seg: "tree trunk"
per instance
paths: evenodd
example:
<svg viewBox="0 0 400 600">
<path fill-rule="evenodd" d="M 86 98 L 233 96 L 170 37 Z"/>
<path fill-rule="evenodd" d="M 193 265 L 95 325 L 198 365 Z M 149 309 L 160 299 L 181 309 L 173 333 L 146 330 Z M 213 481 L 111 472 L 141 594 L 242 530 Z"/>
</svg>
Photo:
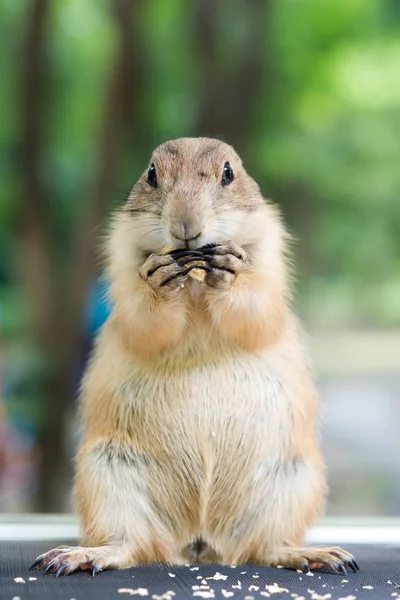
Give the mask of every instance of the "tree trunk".
<svg viewBox="0 0 400 600">
<path fill-rule="evenodd" d="M 110 190 L 114 179 L 123 130 L 121 119 L 129 113 L 124 106 L 127 81 L 131 80 L 132 74 L 127 72 L 130 64 L 130 28 L 132 13 L 137 4 L 129 0 L 112 0 L 111 4 L 116 20 L 119 36 L 119 47 L 106 98 L 100 134 L 96 176 L 82 221 L 77 224 L 78 233 L 70 265 L 58 280 L 62 283 L 55 289 L 56 274 L 52 266 L 52 226 L 46 192 L 41 175 L 46 94 L 45 77 L 45 30 L 49 4 L 48 0 L 33 0 L 32 9 L 29 15 L 25 49 L 21 99 L 23 131 L 21 171 L 24 175 L 24 192 L 20 208 L 19 233 L 20 246 L 19 267 L 22 287 L 29 301 L 34 342 L 39 351 L 44 353 L 47 369 L 43 385 L 43 398 L 46 420 L 39 434 L 38 485 L 35 507 L 39 512 L 52 512 L 66 509 L 72 468 L 65 452 L 65 439 L 71 394 L 71 381 L 74 367 L 82 347 L 82 315 L 89 288 L 95 274 L 95 252 L 98 229 L 109 207 Z"/>
<path fill-rule="evenodd" d="M 266 28 L 266 21 L 270 7 L 270 0 L 240 0 L 234 4 L 229 0 L 197 0 L 196 7 L 194 40 L 196 53 L 198 57 L 200 78 L 199 85 L 199 105 L 197 131 L 198 135 L 205 135 L 220 138 L 236 147 L 241 154 L 245 150 L 247 137 L 253 124 L 252 113 L 259 95 L 268 82 L 268 42 Z M 233 56 L 229 57 L 229 64 L 225 65 L 223 60 L 219 62 L 220 33 L 216 24 L 216 14 L 226 12 L 228 18 L 232 18 L 230 14 L 237 4 L 245 10 L 247 33 L 240 47 Z M 238 66 L 231 70 L 232 62 Z"/>
<path fill-rule="evenodd" d="M 43 183 L 42 169 L 43 137 L 45 122 L 46 78 L 45 50 L 46 46 L 46 30 L 49 7 L 49 0 L 33 0 L 27 21 L 27 28 L 22 55 L 21 110 L 22 137 L 21 144 L 21 166 L 23 191 L 17 228 L 19 243 L 18 270 L 21 286 L 29 303 L 31 326 L 31 334 L 37 351 L 41 353 L 46 363 L 46 379 L 51 371 L 50 358 L 52 345 L 55 289 L 51 263 L 52 253 L 51 239 L 52 235 L 47 192 Z M 50 456 L 58 456 L 61 451 L 61 414 L 54 419 L 51 409 L 51 398 L 44 397 L 46 422 L 42 424 L 38 442 L 39 448 L 44 444 L 44 436 L 52 435 L 51 444 L 44 446 Z M 52 461 L 45 478 L 53 478 L 55 461 Z M 42 485 L 42 470 L 39 466 L 39 487 Z M 43 381 L 43 392 L 46 393 L 46 381 Z"/>
<path fill-rule="evenodd" d="M 119 33 L 119 49 L 113 71 L 111 75 L 105 103 L 99 140 L 96 175 L 93 188 L 84 211 L 82 220 L 77 227 L 77 237 L 74 246 L 74 252 L 69 267 L 69 271 L 64 278 L 64 285 L 61 289 L 59 300 L 59 322 L 62 328 L 63 347 L 61 352 L 64 357 L 65 364 L 70 364 L 81 341 L 81 317 L 88 291 L 96 272 L 96 255 L 99 249 L 97 242 L 101 228 L 110 206 L 110 191 L 114 181 L 123 134 L 122 115 L 127 115 L 124 109 L 126 80 L 131 78 L 126 67 L 130 65 L 130 25 L 132 21 L 132 12 L 135 5 L 131 0 L 114 0 L 113 5 Z"/>
<path fill-rule="evenodd" d="M 127 69 L 129 63 L 131 18 L 134 5 L 131 0 L 113 0 L 112 5 L 117 25 L 119 38 L 119 46 L 106 97 L 98 144 L 99 150 L 95 180 L 81 221 L 77 226 L 77 235 L 72 258 L 59 290 L 55 309 L 57 333 L 54 349 L 56 360 L 53 379 L 49 384 L 49 391 L 57 396 L 58 412 L 63 415 L 61 430 L 55 421 L 60 422 L 60 416 L 56 414 L 52 425 L 45 434 L 42 467 L 40 505 L 42 510 L 51 511 L 60 509 L 63 494 L 60 495 L 60 484 L 64 490 L 71 477 L 71 471 L 65 452 L 65 446 L 59 450 L 61 459 L 57 465 L 52 457 L 51 448 L 57 433 L 61 438 L 61 443 L 65 443 L 65 433 L 67 426 L 68 405 L 71 401 L 70 394 L 71 376 L 83 344 L 82 315 L 90 286 L 96 276 L 96 258 L 97 240 L 110 203 L 109 198 L 116 171 L 123 134 L 122 118 L 125 98 L 124 92 L 126 84 L 130 79 Z"/>
<path fill-rule="evenodd" d="M 49 0 L 33 0 L 28 17 L 26 34 L 22 51 L 21 106 L 22 139 L 21 144 L 21 171 L 23 175 L 23 195 L 20 208 L 20 216 L 17 224 L 20 243 L 19 271 L 22 285 L 31 304 L 31 308 L 33 331 L 36 339 L 43 348 L 48 341 L 51 324 L 52 298 L 53 294 L 51 266 L 51 227 L 47 194 L 43 182 L 41 164 L 45 115 L 46 79 L 45 48 L 47 19 L 49 8 Z"/>
</svg>

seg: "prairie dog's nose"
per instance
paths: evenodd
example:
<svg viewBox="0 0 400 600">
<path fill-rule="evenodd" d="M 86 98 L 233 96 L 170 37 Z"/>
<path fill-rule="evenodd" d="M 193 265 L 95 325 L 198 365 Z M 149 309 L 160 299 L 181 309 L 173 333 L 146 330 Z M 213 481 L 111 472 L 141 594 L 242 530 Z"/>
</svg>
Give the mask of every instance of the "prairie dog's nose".
<svg viewBox="0 0 400 600">
<path fill-rule="evenodd" d="M 173 236 L 177 239 L 184 241 L 194 240 L 200 236 L 202 232 L 201 229 L 201 225 L 198 223 L 194 223 L 187 220 L 183 220 L 185 221 L 171 223 L 170 227 L 170 231 Z"/>
</svg>

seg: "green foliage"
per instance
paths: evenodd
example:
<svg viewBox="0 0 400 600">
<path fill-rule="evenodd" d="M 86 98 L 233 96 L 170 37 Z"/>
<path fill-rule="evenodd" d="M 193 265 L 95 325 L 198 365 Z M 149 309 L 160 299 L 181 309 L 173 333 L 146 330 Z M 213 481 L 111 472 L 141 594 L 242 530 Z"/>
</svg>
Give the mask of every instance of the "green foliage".
<svg viewBox="0 0 400 600">
<path fill-rule="evenodd" d="M 282 0 L 273 5 L 265 19 L 266 85 L 256 99 L 254 114 L 245 115 L 247 136 L 239 150 L 244 155 L 247 169 L 259 180 L 263 190 L 279 201 L 292 231 L 298 236 L 299 308 L 312 324 L 393 326 L 400 324 L 400 211 L 399 206 L 400 184 L 400 40 L 399 3 L 392 0 Z M 117 31 L 107 0 L 53 0 L 51 7 L 46 65 L 49 75 L 46 100 L 45 153 L 41 167 L 48 186 L 59 254 L 67 253 L 77 218 L 83 209 L 95 172 L 106 85 L 118 47 Z M 144 3 L 139 22 L 134 24 L 133 45 L 141 50 L 140 131 L 129 132 L 119 158 L 119 177 L 109 205 L 123 199 L 126 190 L 146 165 L 150 148 L 165 138 L 194 134 L 199 117 L 199 100 L 201 59 L 193 41 L 193 19 L 191 3 L 184 0 L 153 0 Z M 17 161 L 20 141 L 19 64 L 29 2 L 21 0 L 0 0 L 0 18 L 6 43 L 0 55 L 3 109 L 0 113 L 0 145 L 2 172 L 0 203 L 0 244 L 6 251 L 0 258 L 0 276 L 7 291 L 2 297 L 5 305 L 19 295 L 9 262 L 14 242 L 13 229 L 21 192 L 21 176 Z M 246 3 L 234 1 L 234 9 L 218 14 L 218 28 L 221 33 L 216 60 L 225 74 L 235 73 L 241 58 L 239 49 L 247 35 Z M 2 310 L 17 323 L 14 310 Z M 13 307 L 24 306 L 20 299 Z"/>
</svg>

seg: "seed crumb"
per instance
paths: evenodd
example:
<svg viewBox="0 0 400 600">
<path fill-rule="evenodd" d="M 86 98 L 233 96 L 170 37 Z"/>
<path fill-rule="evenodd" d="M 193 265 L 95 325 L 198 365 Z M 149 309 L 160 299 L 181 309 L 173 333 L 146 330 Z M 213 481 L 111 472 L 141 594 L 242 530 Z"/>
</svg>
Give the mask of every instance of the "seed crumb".
<svg viewBox="0 0 400 600">
<path fill-rule="evenodd" d="M 276 582 L 272 585 L 266 585 L 266 589 L 270 594 L 274 594 L 286 592 L 288 593 L 289 591 L 288 589 L 279 587 Z"/>
<path fill-rule="evenodd" d="M 25 584 L 26 582 L 24 578 L 20 577 L 16 577 L 15 579 L 14 577 L 14 582 L 17 583 L 21 583 Z"/>
<path fill-rule="evenodd" d="M 173 578 L 177 576 L 176 575 L 172 573 L 168 573 L 169 576 Z"/>
<path fill-rule="evenodd" d="M 275 568 L 282 569 L 285 567 L 283 565 L 277 565 L 277 567 Z"/>
<path fill-rule="evenodd" d="M 226 575 L 224 575 L 218 572 L 217 571 L 215 575 L 211 577 L 208 577 L 205 579 L 210 580 L 225 580 L 229 577 Z"/>
<path fill-rule="evenodd" d="M 214 592 L 212 591 L 197 591 L 193 593 L 193 596 L 199 596 L 203 598 L 215 598 Z"/>
<path fill-rule="evenodd" d="M 297 569 L 296 572 L 298 573 L 302 573 L 304 572 L 300 569 Z"/>
<path fill-rule="evenodd" d="M 132 595 L 148 596 L 148 590 L 145 588 L 140 588 L 136 589 L 130 588 L 119 588 L 117 593 L 126 593 Z"/>
<path fill-rule="evenodd" d="M 192 571 L 198 571 L 199 569 L 199 567 L 193 567 L 189 569 Z"/>
<path fill-rule="evenodd" d="M 341 597 L 337 599 L 339 600 L 356 600 L 356 596 L 352 595 L 350 595 L 346 597 Z"/>
<path fill-rule="evenodd" d="M 347 579 L 343 579 L 342 578 L 341 583 L 346 583 L 349 581 Z"/>
<path fill-rule="evenodd" d="M 248 589 L 250 591 L 257 591 L 259 590 L 259 586 L 251 585 L 250 585 Z"/>
<path fill-rule="evenodd" d="M 259 576 L 258 574 L 254 574 L 256 575 L 251 576 L 256 579 L 260 577 Z"/>
<path fill-rule="evenodd" d="M 314 573 L 313 573 L 310 571 L 306 573 L 306 576 L 313 577 L 314 575 Z"/>
<path fill-rule="evenodd" d="M 240 572 L 240 574 L 245 574 L 248 572 L 242 571 L 244 572 Z"/>
<path fill-rule="evenodd" d="M 308 590 L 311 595 L 311 600 L 328 600 L 330 597 L 331 599 L 331 594 L 320 595 L 314 591 L 310 590 Z"/>
<path fill-rule="evenodd" d="M 369 590 L 373 589 L 373 586 L 367 585 L 366 586 L 362 586 L 362 589 L 369 589 Z"/>
<path fill-rule="evenodd" d="M 35 577 L 29 577 L 28 581 L 35 581 L 38 579 Z"/>
<path fill-rule="evenodd" d="M 221 592 L 224 597 L 227 598 L 234 596 L 234 592 L 228 591 L 224 589 L 222 589 Z"/>
<path fill-rule="evenodd" d="M 240 589 L 238 590 L 242 589 L 241 587 L 241 583 L 239 580 L 237 585 L 232 585 L 232 588 L 235 589 Z"/>
<path fill-rule="evenodd" d="M 253 596 L 245 596 L 245 600 L 255 600 L 255 597 Z"/>
<path fill-rule="evenodd" d="M 270 594 L 269 593 L 265 591 L 261 591 L 260 594 L 261 595 L 266 597 L 270 597 Z"/>
</svg>

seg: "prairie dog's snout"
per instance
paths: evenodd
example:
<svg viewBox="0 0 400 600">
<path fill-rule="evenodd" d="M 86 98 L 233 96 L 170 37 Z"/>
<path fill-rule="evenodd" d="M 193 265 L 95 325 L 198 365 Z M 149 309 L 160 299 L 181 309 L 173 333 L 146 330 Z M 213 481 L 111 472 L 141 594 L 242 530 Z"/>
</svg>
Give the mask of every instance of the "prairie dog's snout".
<svg viewBox="0 0 400 600">
<path fill-rule="evenodd" d="M 201 245 L 202 237 L 207 230 L 206 221 L 212 219 L 212 208 L 206 198 L 202 198 L 199 193 L 189 189 L 188 191 L 172 191 L 166 205 L 165 214 L 168 232 L 171 237 L 171 242 L 178 246 L 182 245 L 182 241 L 185 245 L 189 245 L 193 248 Z"/>
<path fill-rule="evenodd" d="M 183 220 L 174 218 L 171 220 L 171 224 L 169 230 L 171 234 L 175 239 L 186 242 L 190 241 L 195 240 L 201 236 L 203 227 L 201 220 L 197 220 L 189 218 Z"/>
</svg>

